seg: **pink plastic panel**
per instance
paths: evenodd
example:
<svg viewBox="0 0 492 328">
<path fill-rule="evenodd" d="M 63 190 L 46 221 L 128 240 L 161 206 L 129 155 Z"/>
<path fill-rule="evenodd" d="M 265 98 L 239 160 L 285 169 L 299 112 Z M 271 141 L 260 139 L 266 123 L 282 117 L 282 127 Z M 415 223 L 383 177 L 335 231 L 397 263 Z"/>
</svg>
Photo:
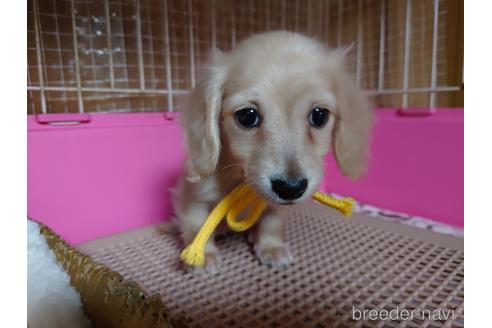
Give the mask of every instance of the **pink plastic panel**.
<svg viewBox="0 0 492 328">
<path fill-rule="evenodd" d="M 38 122 L 34 116 L 28 116 L 28 216 L 48 225 L 73 244 L 170 219 L 171 212 L 169 188 L 174 186 L 183 165 L 184 157 L 180 127 L 171 114 L 154 113 L 134 114 L 99 114 L 88 117 L 75 114 L 72 120 L 66 116 L 56 119 L 55 125 L 49 125 L 50 117 L 44 117 Z M 328 159 L 325 187 L 329 190 L 353 196 L 359 200 L 390 209 L 423 216 L 458 226 L 463 226 L 463 110 L 439 110 L 434 115 L 425 117 L 401 117 L 396 115 L 394 110 L 376 110 L 377 122 L 372 145 L 372 160 L 367 176 L 357 182 L 352 182 L 340 176 L 332 158 Z"/>
<path fill-rule="evenodd" d="M 340 175 L 332 156 L 328 157 L 324 185 L 324 189 L 351 196 L 361 201 L 384 208 L 430 218 L 447 224 L 463 227 L 464 218 L 464 109 L 439 109 L 431 116 L 404 117 L 396 115 L 396 110 L 376 110 L 376 124 L 372 141 L 370 166 L 366 175 L 358 181 L 354 182 Z"/>
<path fill-rule="evenodd" d="M 171 213 L 169 188 L 174 186 L 182 166 L 184 157 L 181 132 L 179 124 L 166 118 L 163 113 L 147 113 L 143 114 L 106 114 L 92 115 L 90 123 L 81 123 L 77 125 L 59 125 L 53 126 L 46 123 L 40 123 L 32 116 L 28 116 L 28 216 L 47 224 L 71 243 L 76 243 L 159 222 L 169 218 Z"/>
</svg>

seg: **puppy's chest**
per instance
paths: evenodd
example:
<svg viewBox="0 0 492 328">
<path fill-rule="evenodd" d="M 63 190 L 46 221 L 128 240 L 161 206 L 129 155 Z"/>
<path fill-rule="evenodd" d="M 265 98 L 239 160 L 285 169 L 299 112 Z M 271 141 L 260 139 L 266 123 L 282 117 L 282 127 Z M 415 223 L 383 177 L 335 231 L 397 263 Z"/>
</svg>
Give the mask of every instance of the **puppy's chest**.
<svg viewBox="0 0 492 328">
<path fill-rule="evenodd" d="M 223 175 L 219 174 L 215 174 L 199 182 L 196 187 L 195 193 L 196 199 L 202 202 L 210 203 L 211 209 L 242 181 L 242 179 L 234 178 L 229 178 Z"/>
</svg>

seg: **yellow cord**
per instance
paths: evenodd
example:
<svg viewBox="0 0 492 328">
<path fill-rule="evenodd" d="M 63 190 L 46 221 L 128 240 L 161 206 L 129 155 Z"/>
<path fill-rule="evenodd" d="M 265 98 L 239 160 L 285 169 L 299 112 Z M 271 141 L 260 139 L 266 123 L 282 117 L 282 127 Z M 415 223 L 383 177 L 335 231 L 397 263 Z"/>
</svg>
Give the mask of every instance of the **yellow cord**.
<svg viewBox="0 0 492 328">
<path fill-rule="evenodd" d="M 315 200 L 323 204 L 334 208 L 340 211 L 344 215 L 348 217 L 352 215 L 352 212 L 355 201 L 354 199 L 348 197 L 343 199 L 337 199 L 329 196 L 329 195 L 319 192 L 315 192 L 312 197 Z"/>
<path fill-rule="evenodd" d="M 181 254 L 181 259 L 189 265 L 202 267 L 205 263 L 205 247 L 207 242 L 222 219 L 226 216 L 228 226 L 231 230 L 239 232 L 244 231 L 248 229 L 255 224 L 267 206 L 267 202 L 256 194 L 249 185 L 242 183 L 231 192 L 215 207 L 206 220 L 191 244 L 184 249 Z M 336 199 L 320 192 L 315 192 L 312 198 L 317 201 L 323 204 L 337 209 L 346 216 L 351 216 L 354 200 L 350 198 L 346 198 L 342 200 Z M 249 205 L 249 213 L 245 218 L 238 221 L 237 218 Z"/>
</svg>

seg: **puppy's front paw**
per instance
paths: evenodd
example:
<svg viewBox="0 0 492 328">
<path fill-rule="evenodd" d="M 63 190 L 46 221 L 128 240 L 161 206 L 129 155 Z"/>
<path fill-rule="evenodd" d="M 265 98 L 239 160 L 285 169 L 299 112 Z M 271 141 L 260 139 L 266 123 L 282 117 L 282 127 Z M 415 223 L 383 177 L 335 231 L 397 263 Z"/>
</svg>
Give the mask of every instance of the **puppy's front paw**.
<svg viewBox="0 0 492 328">
<path fill-rule="evenodd" d="M 284 268 L 290 265 L 294 260 L 289 248 L 287 245 L 271 246 L 273 245 L 255 245 L 254 249 L 257 257 L 261 263 L 268 266 L 272 268 Z"/>
<path fill-rule="evenodd" d="M 202 267 L 187 266 L 187 271 L 194 274 L 215 273 L 219 271 L 220 261 L 220 257 L 218 253 L 216 252 L 210 252 L 205 254 L 205 265 Z"/>
</svg>

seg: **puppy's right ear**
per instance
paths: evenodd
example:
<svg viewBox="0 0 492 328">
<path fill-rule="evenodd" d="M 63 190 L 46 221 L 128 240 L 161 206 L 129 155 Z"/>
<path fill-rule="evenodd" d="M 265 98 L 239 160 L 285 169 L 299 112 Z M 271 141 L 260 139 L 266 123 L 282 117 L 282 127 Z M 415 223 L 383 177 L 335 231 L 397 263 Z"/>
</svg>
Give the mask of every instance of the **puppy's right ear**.
<svg viewBox="0 0 492 328">
<path fill-rule="evenodd" d="M 207 176 L 213 173 L 216 167 L 220 153 L 220 144 L 219 121 L 222 102 L 223 92 L 226 75 L 226 60 L 225 55 L 216 49 L 212 54 L 208 64 L 204 66 L 196 86 L 192 91 L 188 100 L 188 104 L 183 108 L 182 119 L 182 123 L 184 128 L 189 159 L 189 163 L 192 175 L 197 175 L 201 177 Z"/>
<path fill-rule="evenodd" d="M 343 175 L 349 176 L 355 179 L 359 177 L 365 172 L 367 162 L 368 148 L 373 121 L 371 106 L 363 92 L 358 89 L 354 80 L 350 75 L 346 67 L 344 58 L 346 50 L 343 50 L 341 57 L 339 52 L 332 53 L 331 74 L 334 79 L 334 85 L 339 113 L 339 117 L 335 124 L 333 142 L 335 159 Z"/>
</svg>

